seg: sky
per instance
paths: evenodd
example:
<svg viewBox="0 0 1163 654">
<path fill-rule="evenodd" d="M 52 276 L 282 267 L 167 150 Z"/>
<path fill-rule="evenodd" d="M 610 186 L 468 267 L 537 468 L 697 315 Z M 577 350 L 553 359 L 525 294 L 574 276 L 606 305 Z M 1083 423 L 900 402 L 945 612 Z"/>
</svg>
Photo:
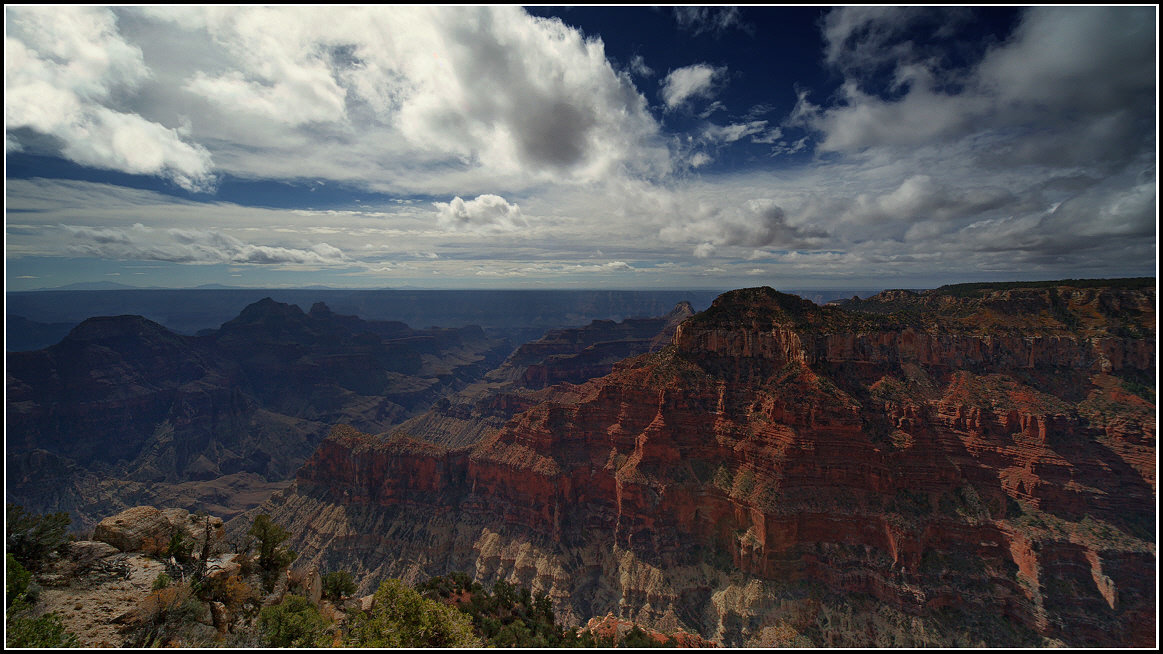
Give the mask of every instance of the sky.
<svg viewBox="0 0 1163 654">
<path fill-rule="evenodd" d="M 175 288 L 214 284 L 251 287 L 468 288 L 928 288 L 947 283 L 1155 275 L 1157 263 L 1157 6 L 1132 7 L 358 7 L 5 7 L 5 289 L 22 290 L 101 282 Z"/>
</svg>

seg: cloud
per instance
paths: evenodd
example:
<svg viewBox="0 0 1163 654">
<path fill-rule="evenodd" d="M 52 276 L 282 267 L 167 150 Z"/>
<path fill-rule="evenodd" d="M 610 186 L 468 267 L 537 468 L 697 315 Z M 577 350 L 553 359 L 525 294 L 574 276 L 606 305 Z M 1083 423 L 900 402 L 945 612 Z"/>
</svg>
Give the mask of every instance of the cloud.
<svg viewBox="0 0 1163 654">
<path fill-rule="evenodd" d="M 58 228 L 72 237 L 63 250 L 71 256 L 83 256 L 125 260 L 140 260 L 195 264 L 231 264 L 290 265 L 320 267 L 351 264 L 342 251 L 326 243 L 319 243 L 305 249 L 251 244 L 229 235 L 213 230 L 179 229 L 157 230 L 137 224 L 127 229 L 103 228 L 69 225 L 62 225 Z"/>
<path fill-rule="evenodd" d="M 629 68 L 632 73 L 640 77 L 650 77 L 654 75 L 654 70 L 649 67 L 645 62 L 644 58 L 640 55 L 635 55 L 630 62 Z"/>
<path fill-rule="evenodd" d="M 919 45 L 915 36 L 919 31 L 937 37 L 957 35 L 958 27 L 969 19 L 968 12 L 957 8 L 935 8 L 900 6 L 849 6 L 830 11 L 824 18 L 821 31 L 825 41 L 824 60 L 826 64 L 847 71 L 864 75 L 873 73 L 885 66 L 894 66 L 901 61 L 912 62 L 931 54 Z"/>
<path fill-rule="evenodd" d="M 722 247 L 740 247 L 753 248 L 771 246 L 787 248 L 810 247 L 828 236 L 826 232 L 811 226 L 790 223 L 785 209 L 769 199 L 753 199 L 732 207 L 722 208 L 707 205 L 688 207 L 684 219 L 665 225 L 660 231 L 660 236 L 664 241 L 694 243 L 693 255 L 700 258 L 706 258 Z"/>
<path fill-rule="evenodd" d="M 703 63 L 699 63 L 674 70 L 669 73 L 662 83 L 661 94 L 667 109 L 673 110 L 681 106 L 691 99 L 700 97 L 709 98 L 715 87 L 726 74 L 726 67 L 718 68 Z"/>
<path fill-rule="evenodd" d="M 642 271 L 623 261 L 610 261 L 604 264 L 588 263 L 540 263 L 517 265 L 492 265 L 478 269 L 473 274 L 479 277 L 528 277 L 547 276 L 551 277 L 581 275 L 597 275 L 606 276 L 617 273 L 636 273 Z"/>
<path fill-rule="evenodd" d="M 83 165 L 130 173 L 162 176 L 188 191 L 209 190 L 214 186 L 210 153 L 201 145 L 187 142 L 182 129 L 167 126 L 119 108 L 150 76 L 139 48 L 125 41 L 119 34 L 114 16 L 109 9 L 94 7 L 57 7 L 50 10 L 33 7 L 6 8 L 5 63 L 5 95 L 6 149 L 24 149 L 21 137 L 10 130 L 26 129 L 57 139 L 61 156 Z"/>
<path fill-rule="evenodd" d="M 919 147 L 973 137 L 991 145 L 974 153 L 987 166 L 1122 166 L 1153 150 L 1155 127 L 1155 10 L 1145 7 L 1038 7 L 1026 10 L 1009 40 L 984 50 L 980 57 L 959 68 L 950 68 L 906 36 L 922 22 L 934 27 L 935 33 L 950 32 L 967 19 L 965 13 L 915 8 L 845 8 L 831 12 L 825 20 L 826 59 L 846 76 L 835 104 L 827 108 L 813 106 L 802 97 L 790 122 L 810 126 L 822 135 L 820 150 L 853 153 L 876 147 Z M 873 80 L 888 77 L 889 85 L 878 87 Z"/>
<path fill-rule="evenodd" d="M 658 113 L 690 129 L 667 135 L 634 84 L 646 70 L 610 65 L 602 42 L 555 20 L 533 18 L 519 8 L 232 7 L 84 8 L 42 9 L 9 8 L 6 147 L 36 154 L 61 153 L 111 169 L 157 175 L 195 189 L 220 173 L 250 180 L 311 178 L 391 195 L 363 194 L 359 209 L 283 210 L 184 200 L 149 191 L 62 180 L 14 179 L 7 183 L 6 245 L 12 278 L 44 272 L 23 260 L 71 256 L 156 257 L 159 261 L 345 269 L 340 273 L 445 285 L 492 277 L 561 282 L 576 274 L 605 284 L 634 269 L 633 284 L 646 282 L 655 261 L 673 262 L 661 285 L 709 284 L 708 268 L 722 272 L 713 284 L 746 283 L 749 269 L 831 280 L 912 276 L 912 286 L 1017 270 L 1024 278 L 1148 274 L 1155 266 L 1156 152 L 1153 14 L 1149 8 L 1040 7 L 1019 14 L 1012 33 L 968 43 L 975 10 L 846 8 L 827 14 L 820 53 L 839 85 L 826 96 L 801 88 L 796 109 L 783 121 L 756 97 L 745 114 L 719 114 L 727 70 L 702 63 L 675 70 L 661 80 Z M 768 146 L 771 156 L 797 155 L 755 170 L 737 168 L 748 143 Z"/>
<path fill-rule="evenodd" d="M 521 188 L 546 182 L 589 183 L 615 174 L 666 175 L 671 158 L 646 101 L 627 73 L 615 70 L 606 57 L 604 44 L 557 20 L 533 17 L 518 7 L 222 7 L 10 8 L 6 40 L 7 150 L 37 145 L 14 130 L 25 128 L 60 139 L 63 154 L 81 164 L 165 177 L 190 190 L 210 189 L 215 172 L 248 178 L 291 179 L 313 177 L 408 193 L 484 192 L 489 185 Z"/>
<path fill-rule="evenodd" d="M 705 120 L 710 116 L 717 111 L 726 110 L 726 106 L 720 101 L 716 100 L 709 105 L 708 107 L 698 114 L 698 117 Z"/>
<path fill-rule="evenodd" d="M 703 166 L 712 162 L 713 160 L 709 155 L 703 152 L 696 152 L 689 158 L 689 165 L 693 168 L 698 168 Z"/>
<path fill-rule="evenodd" d="M 522 216 L 519 205 L 509 203 L 502 197 L 487 193 L 467 202 L 458 196 L 448 203 L 437 202 L 433 204 L 437 211 L 437 220 L 445 227 L 458 230 L 489 230 L 510 231 L 527 227 L 527 223 Z"/>
<path fill-rule="evenodd" d="M 693 32 L 696 36 L 703 33 L 711 32 L 717 36 L 733 27 L 750 32 L 750 28 L 743 21 L 738 7 L 708 7 L 680 6 L 674 8 L 674 16 L 680 28 Z"/>
<path fill-rule="evenodd" d="M 879 196 L 859 195 L 847 217 L 853 222 L 868 224 L 881 224 L 894 221 L 908 226 L 923 221 L 950 221 L 965 217 L 981 215 L 998 208 L 1012 206 L 1016 199 L 1014 195 L 1005 189 L 995 188 L 978 188 L 970 190 L 955 190 L 935 180 L 929 175 L 917 174 L 906 179 L 895 189 Z"/>
<path fill-rule="evenodd" d="M 150 10 L 144 14 L 218 55 L 218 67 L 183 71 L 183 90 L 195 99 L 203 120 L 192 119 L 195 133 L 205 133 L 208 139 L 228 130 L 234 150 L 222 165 L 252 169 L 267 166 L 271 150 L 293 148 L 312 169 L 300 174 L 332 178 L 354 169 L 362 180 L 392 179 L 395 186 L 441 193 L 501 177 L 516 186 L 547 180 L 589 182 L 623 168 L 648 174 L 664 173 L 670 161 L 646 102 L 626 74 L 617 72 L 607 60 L 603 44 L 556 20 L 531 17 L 520 7 L 397 7 L 215 7 L 192 11 Z M 220 120 L 229 117 L 235 125 L 220 127 Z"/>
<path fill-rule="evenodd" d="M 713 142 L 732 143 L 748 136 L 753 136 L 752 143 L 771 143 L 780 136 L 781 132 L 778 128 L 767 130 L 767 121 L 752 121 L 747 123 L 737 123 L 724 126 L 710 125 L 703 130 L 703 137 Z"/>
</svg>

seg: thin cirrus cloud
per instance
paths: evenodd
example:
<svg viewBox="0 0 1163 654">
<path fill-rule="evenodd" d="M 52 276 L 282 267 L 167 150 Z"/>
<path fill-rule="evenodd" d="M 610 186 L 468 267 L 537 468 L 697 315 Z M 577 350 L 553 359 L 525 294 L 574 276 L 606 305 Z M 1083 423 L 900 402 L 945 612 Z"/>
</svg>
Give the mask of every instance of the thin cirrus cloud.
<svg viewBox="0 0 1163 654">
<path fill-rule="evenodd" d="M 718 35 L 732 28 L 749 30 L 737 7 L 707 7 L 682 6 L 674 8 L 674 16 L 679 27 L 696 35 L 709 32 Z"/>
<path fill-rule="evenodd" d="M 341 250 L 326 243 L 319 243 L 303 249 L 297 248 L 250 244 L 230 235 L 212 230 L 178 229 L 157 230 L 139 224 L 126 229 L 101 228 L 60 224 L 59 229 L 72 238 L 66 240 L 65 251 L 71 255 L 126 260 L 141 260 L 193 264 L 271 264 L 319 267 L 345 265 L 350 263 Z"/>
</svg>

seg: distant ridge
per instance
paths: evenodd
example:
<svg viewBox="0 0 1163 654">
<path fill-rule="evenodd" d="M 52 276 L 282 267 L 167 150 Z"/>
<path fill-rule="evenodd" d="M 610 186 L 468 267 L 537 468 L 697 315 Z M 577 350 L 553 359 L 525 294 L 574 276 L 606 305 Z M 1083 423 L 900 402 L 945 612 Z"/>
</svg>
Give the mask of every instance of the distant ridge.
<svg viewBox="0 0 1163 654">
<path fill-rule="evenodd" d="M 1158 279 L 1154 277 L 1135 277 L 1129 278 L 1095 279 L 1076 279 L 1054 280 L 1023 282 L 989 282 L 967 283 L 944 285 L 927 292 L 936 295 L 944 295 L 963 296 L 989 290 L 1005 290 L 1023 288 L 1046 288 L 1061 287 L 1084 288 L 1118 288 L 1137 289 L 1155 287 Z"/>
<path fill-rule="evenodd" d="M 154 286 L 147 287 L 127 285 L 114 282 L 102 281 L 98 282 L 81 282 L 55 287 L 50 287 L 38 289 L 33 289 L 33 291 L 71 291 L 94 290 L 134 290 L 155 289 L 162 288 Z"/>
</svg>

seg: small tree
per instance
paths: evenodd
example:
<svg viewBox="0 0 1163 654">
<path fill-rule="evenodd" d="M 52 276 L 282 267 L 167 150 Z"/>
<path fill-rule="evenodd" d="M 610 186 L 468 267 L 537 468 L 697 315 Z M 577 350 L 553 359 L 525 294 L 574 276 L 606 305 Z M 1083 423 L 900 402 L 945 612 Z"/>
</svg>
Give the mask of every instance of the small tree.
<svg viewBox="0 0 1163 654">
<path fill-rule="evenodd" d="M 322 590 L 324 596 L 333 601 L 337 601 L 355 592 L 357 588 L 350 574 L 345 570 L 327 573 L 322 580 Z"/>
<path fill-rule="evenodd" d="M 194 543 L 184 528 L 178 527 L 172 533 L 166 552 L 176 560 L 180 564 L 186 564 L 192 562 L 193 555 Z"/>
<path fill-rule="evenodd" d="M 280 545 L 291 535 L 286 530 L 272 521 L 267 514 L 259 514 L 248 533 L 258 540 L 259 550 L 259 566 L 265 570 L 275 571 L 288 566 L 297 557 L 296 553 Z"/>
<path fill-rule="evenodd" d="M 159 572 L 152 585 L 151 589 L 155 591 L 168 587 L 172 583 L 172 579 L 163 571 Z"/>
</svg>

